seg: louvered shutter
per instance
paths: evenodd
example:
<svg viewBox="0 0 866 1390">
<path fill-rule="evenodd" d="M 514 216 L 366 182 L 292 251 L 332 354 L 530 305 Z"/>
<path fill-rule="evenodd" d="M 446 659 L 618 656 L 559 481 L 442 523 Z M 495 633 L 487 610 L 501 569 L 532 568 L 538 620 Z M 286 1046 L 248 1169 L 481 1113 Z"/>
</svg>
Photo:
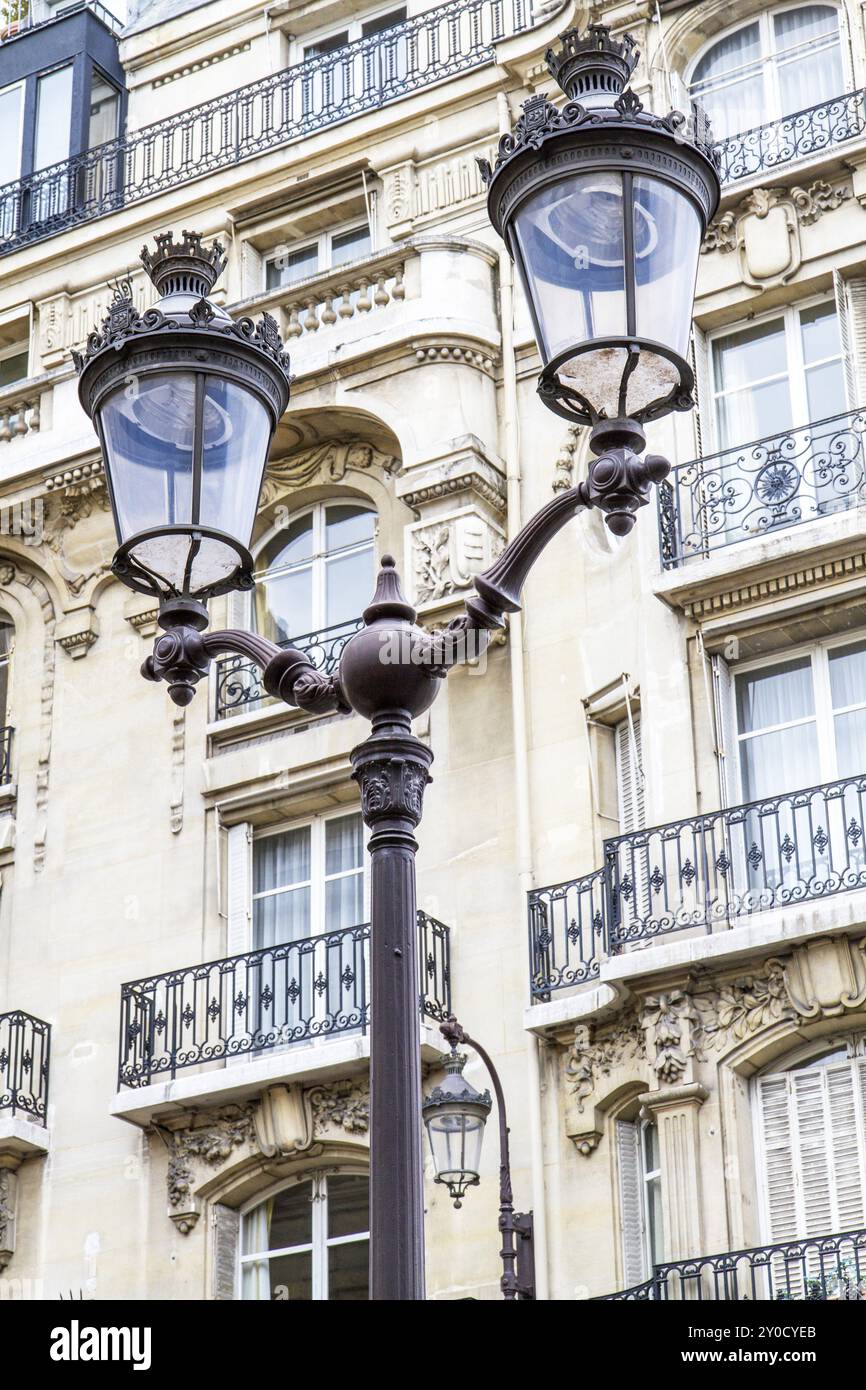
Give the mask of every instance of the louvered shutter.
<svg viewBox="0 0 866 1390">
<path fill-rule="evenodd" d="M 229 827 L 227 834 L 227 955 L 231 956 L 249 951 L 252 947 L 251 910 L 252 883 L 251 840 L 251 827 L 245 823 Z"/>
<path fill-rule="evenodd" d="M 643 1183 L 641 1167 L 639 1126 L 633 1122 L 618 1120 L 616 1124 L 616 1144 L 618 1165 L 623 1271 L 623 1288 L 629 1288 L 641 1283 L 648 1277 L 646 1256 L 643 1208 Z"/>
<path fill-rule="evenodd" d="M 213 1253 L 212 1266 L 212 1297 L 217 1300 L 227 1301 L 237 1298 L 239 1245 L 240 1239 L 240 1216 L 238 1212 L 222 1204 L 215 1204 L 212 1210 Z"/>
<path fill-rule="evenodd" d="M 641 723 L 639 714 L 635 712 L 630 723 L 626 718 L 615 727 L 615 739 L 618 798 L 618 807 L 621 835 L 645 827 L 645 797 L 641 750 Z"/>
<path fill-rule="evenodd" d="M 842 360 L 846 398 L 849 409 L 855 409 L 859 403 L 857 398 L 859 394 L 855 357 L 849 308 L 849 301 L 846 283 L 839 271 L 833 269 L 833 285 L 842 354 Z"/>
<path fill-rule="evenodd" d="M 763 1158 L 768 1242 L 774 1243 L 796 1238 L 798 1231 L 798 1213 L 794 1178 L 795 1154 L 790 1112 L 788 1077 L 783 1075 L 761 1078 L 759 1085 L 761 1131 L 759 1148 Z"/>
<path fill-rule="evenodd" d="M 724 808 L 739 804 L 741 787 L 734 687 L 734 680 L 728 663 L 719 653 L 712 656 L 712 682 L 716 746 L 718 761 L 721 803 Z"/>
<path fill-rule="evenodd" d="M 858 276 L 846 281 L 845 286 L 847 293 L 847 311 L 850 359 L 852 365 L 852 378 L 849 403 L 852 409 L 859 410 L 866 407 L 866 277 Z"/>
</svg>

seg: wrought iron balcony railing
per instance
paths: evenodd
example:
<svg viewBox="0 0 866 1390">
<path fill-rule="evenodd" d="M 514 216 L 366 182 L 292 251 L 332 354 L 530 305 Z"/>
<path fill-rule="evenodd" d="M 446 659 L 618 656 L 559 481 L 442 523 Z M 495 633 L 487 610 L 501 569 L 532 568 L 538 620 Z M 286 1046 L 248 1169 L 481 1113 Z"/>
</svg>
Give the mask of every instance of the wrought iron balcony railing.
<svg viewBox="0 0 866 1390">
<path fill-rule="evenodd" d="M 866 413 L 857 410 L 676 466 L 657 490 L 660 554 L 664 569 L 676 568 L 694 558 L 711 556 L 717 549 L 861 505 L 866 497 Z"/>
<path fill-rule="evenodd" d="M 702 929 L 708 933 L 728 928 L 761 911 L 866 887 L 866 778 L 863 774 L 608 839 L 604 843 L 604 866 L 585 877 L 529 893 L 529 923 L 531 990 L 537 1000 L 549 999 L 551 991 L 576 986 L 598 977 L 602 959 L 684 930 Z"/>
<path fill-rule="evenodd" d="M 12 779 L 12 744 L 14 729 L 10 726 L 0 727 L 0 785 L 8 784 Z"/>
<path fill-rule="evenodd" d="M 850 1232 L 786 1242 L 657 1265 L 649 1279 L 641 1284 L 593 1301 L 830 1301 L 866 1298 L 866 1228 Z"/>
<path fill-rule="evenodd" d="M 20 1113 L 39 1123 L 45 1124 L 48 1099 L 50 1044 L 50 1025 L 24 1012 L 12 1011 L 0 1015 L 0 1112 Z"/>
<path fill-rule="evenodd" d="M 241 656 L 230 656 L 216 661 L 214 667 L 215 691 L 215 713 L 218 720 L 240 713 L 249 713 L 270 700 L 262 684 L 262 670 Z M 305 653 L 315 668 L 329 675 L 336 670 L 343 648 L 349 640 L 363 625 L 363 619 L 353 619 L 346 622 L 282 642 L 282 646 L 292 645 Z"/>
<path fill-rule="evenodd" d="M 866 90 L 860 89 L 834 98 L 743 132 L 738 132 L 718 142 L 720 158 L 720 175 L 724 185 L 772 171 L 776 167 L 810 157 L 862 135 L 866 129 Z"/>
<path fill-rule="evenodd" d="M 69 4 L 51 8 L 42 0 L 13 0 L 12 5 L 0 6 L 0 44 L 8 42 L 19 35 L 42 27 L 51 22 L 87 11 L 91 13 L 115 35 L 119 37 L 124 27 L 119 19 L 97 0 L 70 0 Z"/>
<path fill-rule="evenodd" d="M 0 255 L 216 171 L 229 167 L 454 76 L 494 61 L 494 43 L 533 27 L 529 0 L 450 0 L 377 34 L 368 36 L 332 52 L 311 57 L 297 65 L 145 127 L 0 188 Z"/>
<path fill-rule="evenodd" d="M 119 1086 L 140 1087 L 163 1078 L 173 1078 L 179 1069 L 230 1059 L 352 1031 L 366 1032 L 370 1014 L 368 980 L 369 924 L 363 924 L 123 984 L 121 993 Z M 419 1009 L 421 1015 L 441 1022 L 451 1013 L 449 928 L 418 911 Z"/>
</svg>

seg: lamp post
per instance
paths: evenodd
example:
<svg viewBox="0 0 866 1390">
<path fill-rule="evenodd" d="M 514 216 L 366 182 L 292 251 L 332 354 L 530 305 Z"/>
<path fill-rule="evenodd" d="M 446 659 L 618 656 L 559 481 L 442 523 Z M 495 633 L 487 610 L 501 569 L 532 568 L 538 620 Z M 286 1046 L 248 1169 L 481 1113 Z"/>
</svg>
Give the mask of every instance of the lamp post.
<svg viewBox="0 0 866 1390">
<path fill-rule="evenodd" d="M 518 264 L 533 311 L 542 368 L 538 389 L 545 404 L 570 420 L 590 425 L 594 458 L 586 479 L 542 508 L 476 582 L 463 614 L 437 635 L 418 628 L 390 556 L 384 556 L 363 627 L 344 647 L 336 675 L 324 676 L 301 651 L 237 630 L 207 633 L 207 598 L 252 583 L 249 545 L 260 482 L 273 430 L 288 401 L 288 361 L 272 319 L 233 321 L 207 297 L 219 271 L 222 253 L 188 232 L 179 247 L 166 235 L 142 259 L 162 297 L 156 308 L 139 316 L 123 291 L 78 361 L 81 401 L 100 434 L 119 545 L 112 569 L 122 582 L 158 597 L 160 634 L 142 670 L 147 679 L 166 682 L 176 704 L 188 704 L 214 656 L 238 653 L 262 668 L 267 694 L 309 712 L 353 711 L 371 722 L 371 736 L 351 752 L 371 853 L 371 1298 L 413 1301 L 424 1297 L 423 1187 L 416 943 L 415 830 L 420 821 L 433 751 L 412 733 L 412 720 L 429 708 L 451 666 L 481 652 L 508 612 L 519 611 L 522 585 L 543 548 L 571 517 L 588 507 L 600 507 L 612 532 L 625 536 L 669 464 L 654 455 L 643 459 L 643 422 L 690 405 L 691 374 L 684 358 L 701 235 L 718 202 L 719 184 L 709 145 L 686 137 L 682 116 L 654 117 L 625 86 L 636 58 L 632 43 L 594 25 L 585 38 L 570 30 L 547 62 L 569 98 L 561 109 L 539 96 L 528 100 L 513 133 L 502 137 L 494 169 L 483 163 L 491 216 Z"/>
<path fill-rule="evenodd" d="M 440 1025 L 440 1031 L 453 1050 L 445 1062 L 446 1078 L 423 1100 L 422 1115 L 428 1135 L 437 1181 L 447 1186 L 456 1208 L 460 1207 L 467 1188 L 478 1184 L 480 1177 L 479 1167 L 484 1128 L 491 1107 L 490 1092 L 479 1093 L 462 1076 L 466 1058 L 457 1052 L 460 1045 L 471 1046 L 485 1062 L 496 1096 L 499 1126 L 500 1162 L 499 1185 L 499 1229 L 502 1235 L 501 1257 L 504 1268 L 500 1283 L 504 1300 L 535 1300 L 533 1214 L 514 1212 L 506 1105 L 499 1074 L 486 1050 L 466 1033 L 454 1016 Z"/>
</svg>

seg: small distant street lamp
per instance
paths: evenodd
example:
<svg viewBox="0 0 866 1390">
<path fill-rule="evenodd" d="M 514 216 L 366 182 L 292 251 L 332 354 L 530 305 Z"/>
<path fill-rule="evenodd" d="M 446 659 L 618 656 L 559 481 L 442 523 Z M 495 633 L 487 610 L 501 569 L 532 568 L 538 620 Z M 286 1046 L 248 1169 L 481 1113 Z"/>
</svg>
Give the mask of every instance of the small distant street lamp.
<svg viewBox="0 0 866 1390">
<path fill-rule="evenodd" d="M 439 1029 L 453 1050 L 445 1062 L 446 1078 L 423 1100 L 422 1115 L 427 1132 L 437 1181 L 447 1186 L 456 1208 L 460 1208 L 467 1188 L 480 1182 L 480 1156 L 485 1126 L 492 1104 L 489 1092 L 480 1093 L 461 1075 L 467 1058 L 456 1050 L 461 1046 L 469 1046 L 477 1052 L 487 1067 L 496 1096 L 499 1124 L 500 1160 L 500 1196 L 499 1229 L 502 1235 L 501 1255 L 503 1271 L 500 1283 L 504 1300 L 535 1300 L 535 1286 L 532 1213 L 514 1213 L 509 1146 L 509 1132 L 504 1094 L 499 1075 L 486 1050 L 466 1033 L 455 1018 L 451 1016 Z"/>
<path fill-rule="evenodd" d="M 492 567 L 477 577 L 463 614 L 438 634 L 418 628 L 390 556 L 383 556 L 373 601 L 364 611 L 364 627 L 345 644 L 336 674 L 320 673 L 304 653 L 240 630 L 207 633 L 207 599 L 252 584 L 251 535 L 270 441 L 289 396 L 289 363 L 273 319 L 234 321 L 208 297 L 224 261 L 218 244 L 206 250 L 196 233 L 162 236 L 141 258 L 161 297 L 155 308 L 138 314 L 128 285 L 121 286 L 100 331 L 92 334 L 78 365 L 80 403 L 93 420 L 102 446 L 118 541 L 113 570 L 121 582 L 158 598 L 160 634 L 141 671 L 147 679 L 167 682 L 173 702 L 186 706 L 216 655 L 235 652 L 262 668 L 266 693 L 308 713 L 355 712 L 372 723 L 372 734 L 351 753 L 371 855 L 371 1298 L 385 1300 L 424 1299 L 423 1164 L 418 1109 L 420 1091 L 415 854 L 432 749 L 412 733 L 411 722 L 429 708 L 451 666 L 481 653 L 508 613 L 519 611 L 521 590 L 530 569 L 553 536 L 579 511 L 597 506 L 614 534 L 624 537 L 670 465 L 657 455 L 643 458 L 645 422 L 691 406 L 692 375 L 685 359 L 700 241 L 719 200 L 719 181 L 706 126 L 691 133 L 683 115 L 653 116 L 625 86 L 638 56 L 631 41 L 594 24 L 584 37 L 572 29 L 546 57 L 568 100 L 559 108 L 542 96 L 527 100 L 513 133 L 502 136 L 494 168 L 482 161 L 491 217 L 517 263 L 531 307 L 542 366 L 538 387 L 543 403 L 572 422 L 589 425 L 593 454 L 585 480 L 556 496 L 515 536 Z"/>
</svg>

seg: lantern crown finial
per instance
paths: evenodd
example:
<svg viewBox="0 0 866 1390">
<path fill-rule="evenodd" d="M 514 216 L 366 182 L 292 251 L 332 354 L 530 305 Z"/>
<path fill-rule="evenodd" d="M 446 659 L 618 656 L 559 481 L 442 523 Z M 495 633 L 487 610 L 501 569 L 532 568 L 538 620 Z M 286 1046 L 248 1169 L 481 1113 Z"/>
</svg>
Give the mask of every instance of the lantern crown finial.
<svg viewBox="0 0 866 1390">
<path fill-rule="evenodd" d="M 226 255 L 223 247 L 217 240 L 209 247 L 204 247 L 201 233 L 184 230 L 180 241 L 176 243 L 172 231 L 155 236 L 156 250 L 152 252 L 146 244 L 142 249 L 140 258 L 143 266 L 161 297 L 176 293 L 189 293 L 202 298 L 209 294 L 226 264 Z"/>
<path fill-rule="evenodd" d="M 576 100 L 589 104 L 610 103 L 623 92 L 638 61 L 639 51 L 631 34 L 626 33 L 620 38 L 613 38 L 609 26 L 602 24 L 591 24 L 584 34 L 574 27 L 560 35 L 561 50 L 548 49 L 545 56 L 549 71 L 570 100 Z"/>
</svg>

